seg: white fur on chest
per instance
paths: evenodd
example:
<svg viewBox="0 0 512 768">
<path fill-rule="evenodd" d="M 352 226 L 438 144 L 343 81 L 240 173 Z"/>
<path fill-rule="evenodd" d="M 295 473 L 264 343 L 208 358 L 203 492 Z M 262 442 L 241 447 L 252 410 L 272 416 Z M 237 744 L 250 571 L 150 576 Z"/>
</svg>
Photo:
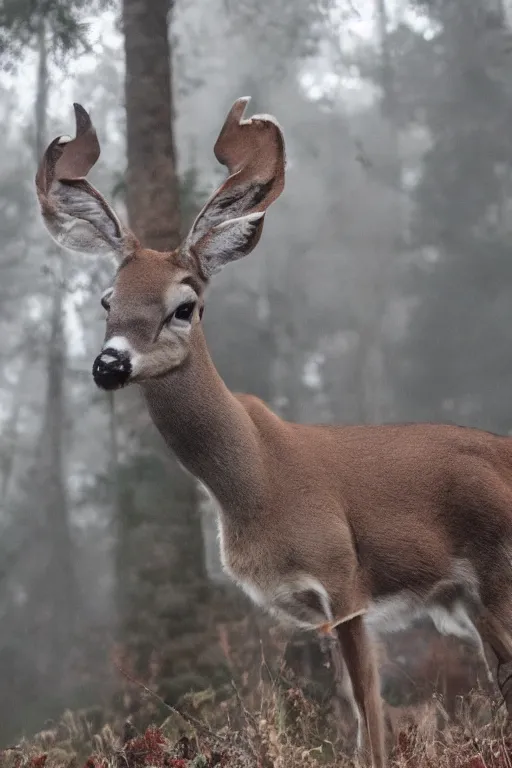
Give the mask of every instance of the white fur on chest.
<svg viewBox="0 0 512 768">
<path fill-rule="evenodd" d="M 318 579 L 308 574 L 299 572 L 289 575 L 285 578 L 273 573 L 271 568 L 266 574 L 260 563 L 250 563 L 250 553 L 246 551 L 247 563 L 247 572 L 242 573 L 232 566 L 232 560 L 226 546 L 222 517 L 218 514 L 218 535 L 222 567 L 228 575 L 245 593 L 254 603 L 285 622 L 306 629 L 313 629 L 322 624 L 333 619 L 329 597 L 325 588 Z M 297 596 L 307 594 L 314 595 L 315 604 L 313 608 L 300 602 Z"/>
<path fill-rule="evenodd" d="M 267 591 L 252 581 L 237 572 L 231 567 L 229 559 L 229 553 L 226 548 L 225 543 L 225 538 L 221 515 L 218 513 L 218 537 L 220 549 L 220 555 L 222 566 L 225 572 L 247 595 L 255 604 L 263 608 L 267 607 L 268 602 Z"/>
</svg>

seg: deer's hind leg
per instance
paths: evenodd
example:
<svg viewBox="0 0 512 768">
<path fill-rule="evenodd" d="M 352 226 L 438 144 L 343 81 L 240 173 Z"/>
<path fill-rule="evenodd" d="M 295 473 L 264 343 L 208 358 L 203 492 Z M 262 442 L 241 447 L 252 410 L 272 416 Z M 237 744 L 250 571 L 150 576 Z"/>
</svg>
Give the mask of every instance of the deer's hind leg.
<svg viewBox="0 0 512 768">
<path fill-rule="evenodd" d="M 494 654 L 498 663 L 497 669 L 495 674 L 496 682 L 504 700 L 507 710 L 509 719 L 512 719 L 512 606 L 509 599 L 502 610 L 495 608 L 485 608 L 478 622 L 478 629 L 483 640 L 488 643 Z"/>
<path fill-rule="evenodd" d="M 431 606 L 429 612 L 431 618 L 438 632 L 443 635 L 453 635 L 468 643 L 474 647 L 478 658 L 486 674 L 486 689 L 489 694 L 494 688 L 494 681 L 485 652 L 483 638 L 476 624 L 476 617 L 472 618 L 470 608 L 462 602 L 457 602 L 448 608 L 444 606 Z"/>
<path fill-rule="evenodd" d="M 357 705 L 354 695 L 351 679 L 343 655 L 342 650 L 335 631 L 327 635 L 321 635 L 321 638 L 327 646 L 330 657 L 336 689 L 336 697 L 346 702 L 350 709 L 354 721 L 356 725 L 356 741 L 358 754 L 363 750 L 363 740 L 364 726 L 362 720 L 361 713 Z M 337 715 L 341 718 L 341 714 L 338 710 Z"/>
<path fill-rule="evenodd" d="M 483 607 L 478 577 L 473 567 L 469 561 L 462 559 L 453 562 L 451 577 L 442 579 L 436 583 L 426 598 L 425 607 L 437 630 L 442 635 L 453 635 L 468 643 L 474 647 L 482 667 L 485 671 L 486 677 L 486 689 L 489 694 L 494 688 L 494 681 L 485 652 L 482 634 L 478 625 L 478 619 L 482 615 Z"/>
<path fill-rule="evenodd" d="M 483 640 L 491 649 L 497 661 L 493 670 L 495 679 L 505 703 L 509 719 L 512 720 L 512 561 L 510 541 L 510 535 L 502 536 L 497 547 L 493 549 L 481 568 L 481 587 L 480 591 L 482 606 L 476 621 L 478 630 Z"/>
</svg>

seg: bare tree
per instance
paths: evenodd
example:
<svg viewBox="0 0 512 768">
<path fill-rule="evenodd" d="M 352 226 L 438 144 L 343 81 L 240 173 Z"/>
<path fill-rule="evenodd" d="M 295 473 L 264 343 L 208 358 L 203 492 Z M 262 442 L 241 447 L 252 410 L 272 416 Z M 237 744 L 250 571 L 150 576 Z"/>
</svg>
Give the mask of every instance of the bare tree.
<svg viewBox="0 0 512 768">
<path fill-rule="evenodd" d="M 172 121 L 172 108 L 171 55 L 168 34 L 168 18 L 171 8 L 170 0 L 123 0 L 123 21 L 126 63 L 125 86 L 125 98 L 127 114 L 127 144 L 128 166 L 126 191 L 129 220 L 134 231 L 147 247 L 164 250 L 172 249 L 179 244 L 181 223 Z"/>
<path fill-rule="evenodd" d="M 194 671 L 195 658 L 183 664 L 183 655 L 187 650 L 183 637 L 195 633 L 197 647 L 211 645 L 208 611 L 204 609 L 210 594 L 204 559 L 203 536 L 196 484 L 168 455 L 163 444 L 145 414 L 139 414 L 139 438 L 151 454 L 146 457 L 155 471 L 164 470 L 173 489 L 163 504 L 145 505 L 140 517 L 125 511 L 134 501 L 124 500 L 123 518 L 117 521 L 118 570 L 120 609 L 125 645 L 135 655 L 142 675 L 147 674 L 150 666 L 149 647 L 158 643 L 155 637 L 160 636 L 160 687 L 163 694 L 175 697 L 194 685 L 186 674 Z M 123 22 L 126 60 L 125 97 L 127 124 L 127 151 L 126 198 L 130 226 L 145 247 L 169 251 L 179 244 L 181 236 L 180 188 L 176 165 L 173 122 L 172 59 L 167 26 L 171 9 L 170 0 L 123 0 Z M 136 627 L 137 621 L 143 622 L 140 600 L 150 582 L 154 602 L 151 625 Z M 119 468 L 113 406 L 111 402 L 111 437 L 113 477 L 119 493 Z M 118 496 L 115 506 L 121 514 L 121 502 Z M 187 604 L 187 616 L 183 611 L 184 600 Z"/>
<path fill-rule="evenodd" d="M 65 283 L 61 274 L 62 268 L 61 256 L 50 245 L 47 255 L 50 265 L 51 283 L 50 326 L 45 357 L 45 369 L 46 387 L 41 428 L 37 444 L 31 492 L 33 506 L 39 506 L 38 515 L 42 514 L 45 544 L 44 580 L 47 586 L 45 590 L 46 607 L 43 614 L 46 618 L 40 629 L 47 643 L 47 669 L 50 679 L 55 678 L 71 648 L 78 603 L 72 537 L 70 527 L 63 446 L 66 428 L 65 378 L 67 363 L 64 317 Z M 49 94 L 47 32 L 45 21 L 41 19 L 38 32 L 38 69 L 35 120 L 35 147 L 40 158 L 46 142 L 47 107 Z"/>
</svg>

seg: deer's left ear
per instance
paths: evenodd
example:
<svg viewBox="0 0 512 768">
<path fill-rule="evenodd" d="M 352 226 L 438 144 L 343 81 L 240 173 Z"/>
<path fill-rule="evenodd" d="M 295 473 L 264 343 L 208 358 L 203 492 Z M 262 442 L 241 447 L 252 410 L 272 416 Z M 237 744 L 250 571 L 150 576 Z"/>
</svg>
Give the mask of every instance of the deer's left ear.
<svg viewBox="0 0 512 768">
<path fill-rule="evenodd" d="M 203 275 L 208 279 L 222 268 L 225 264 L 248 255 L 256 246 L 262 233 L 265 213 L 253 213 L 243 217 L 228 220 L 217 225 L 208 231 L 197 242 L 194 247 L 194 251 L 200 263 Z"/>
<path fill-rule="evenodd" d="M 208 201 L 196 219 L 181 249 L 182 258 L 187 261 L 195 261 L 203 276 L 207 279 L 229 262 L 240 258 L 251 252 L 257 244 L 262 232 L 265 212 L 270 205 L 281 193 L 284 187 L 285 165 L 285 147 L 282 132 L 276 120 L 268 115 L 257 115 L 247 119 L 243 117 L 249 98 L 241 98 L 234 103 L 225 121 L 214 148 L 216 158 L 228 168 L 229 176 Z"/>
<path fill-rule="evenodd" d="M 132 233 L 123 228 L 116 214 L 100 193 L 84 178 L 96 162 L 100 154 L 100 148 L 96 133 L 88 114 L 79 104 L 74 104 L 76 123 L 76 135 L 74 139 L 64 136 L 56 138 L 47 148 L 36 175 L 36 189 L 44 222 L 50 234 L 58 244 L 70 250 L 94 254 L 109 253 L 121 260 L 136 241 Z"/>
</svg>

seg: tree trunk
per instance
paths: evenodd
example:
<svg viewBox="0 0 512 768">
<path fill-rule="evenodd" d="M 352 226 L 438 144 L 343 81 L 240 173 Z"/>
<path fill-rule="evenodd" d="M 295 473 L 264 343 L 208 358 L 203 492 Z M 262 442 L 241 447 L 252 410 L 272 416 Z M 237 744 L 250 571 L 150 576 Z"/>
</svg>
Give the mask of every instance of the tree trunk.
<svg viewBox="0 0 512 768">
<path fill-rule="evenodd" d="M 14 400 L 10 416 L 4 429 L 4 433 L 3 440 L 5 444 L 5 451 L 1 460 L 1 478 L 0 503 L 4 508 L 7 501 L 10 488 L 10 482 L 12 477 L 18 450 L 19 426 L 19 421 L 22 405 L 22 381 L 18 380 L 14 395 Z"/>
<path fill-rule="evenodd" d="M 48 55 L 46 35 L 46 25 L 43 18 L 40 19 L 38 29 L 38 54 L 37 85 L 35 109 L 35 136 L 34 149 L 36 157 L 36 163 L 39 164 L 46 148 L 47 130 L 48 77 Z"/>
<path fill-rule="evenodd" d="M 216 655 L 211 633 L 210 599 L 211 591 L 205 570 L 202 526 L 195 481 L 178 468 L 156 431 L 143 428 L 138 433 L 138 450 L 123 463 L 112 453 L 112 465 L 116 464 L 116 501 L 118 521 L 118 539 L 117 575 L 120 599 L 121 643 L 141 679 L 156 685 L 161 695 L 175 701 L 188 690 L 207 687 L 218 674 L 222 664 Z M 171 56 L 168 35 L 169 0 L 123 0 L 123 18 L 126 60 L 127 157 L 128 161 L 126 192 L 130 226 L 144 246 L 160 250 L 174 249 L 180 243 L 181 225 L 178 176 L 176 172 L 172 117 Z"/>
<path fill-rule="evenodd" d="M 61 280 L 56 280 L 53 289 L 50 332 L 47 354 L 47 385 L 42 429 L 39 445 L 36 474 L 39 478 L 40 493 L 48 533 L 49 555 L 48 568 L 45 577 L 48 581 L 48 596 L 53 605 L 52 616 L 52 657 L 56 666 L 62 668 L 62 660 L 70 649 L 77 606 L 77 587 L 74 569 L 73 547 L 69 521 L 63 452 L 63 444 L 65 429 L 65 406 L 64 381 L 66 366 L 66 351 L 63 327 L 63 311 L 64 289 Z"/>
<path fill-rule="evenodd" d="M 36 466 L 33 475 L 34 505 L 45 522 L 47 567 L 42 577 L 46 583 L 46 611 L 51 620 L 42 628 L 48 643 L 48 671 L 50 679 L 63 670 L 63 661 L 71 649 L 75 618 L 78 605 L 72 541 L 69 519 L 63 452 L 63 444 L 65 429 L 65 401 L 64 380 L 66 368 L 66 348 L 63 324 L 64 284 L 59 273 L 60 255 L 56 257 L 52 246 L 48 257 L 56 267 L 54 276 L 49 335 L 46 360 L 46 390 L 42 426 L 36 453 Z M 35 147 L 40 158 L 46 144 L 46 121 L 48 99 L 47 34 L 44 20 L 41 20 L 38 32 L 39 55 L 35 118 Z"/>
<path fill-rule="evenodd" d="M 113 598 L 114 611 L 115 615 L 114 622 L 118 628 L 120 619 L 126 612 L 125 598 L 125 590 L 119 577 L 121 571 L 120 554 L 124 551 L 125 545 L 123 538 L 125 527 L 123 523 L 123 504 L 119 452 L 119 442 L 117 418 L 116 403 L 114 392 L 107 392 L 109 435 L 109 472 L 112 540 L 114 541 L 114 570 L 117 576 Z"/>
<path fill-rule="evenodd" d="M 168 16 L 170 12 L 170 0 L 123 0 L 123 21 L 126 59 L 125 96 L 127 116 L 127 146 L 128 168 L 126 179 L 127 208 L 131 227 L 144 246 L 163 251 L 173 249 L 180 243 L 180 221 L 179 190 L 176 170 L 172 123 L 171 55 L 168 34 Z"/>
</svg>

